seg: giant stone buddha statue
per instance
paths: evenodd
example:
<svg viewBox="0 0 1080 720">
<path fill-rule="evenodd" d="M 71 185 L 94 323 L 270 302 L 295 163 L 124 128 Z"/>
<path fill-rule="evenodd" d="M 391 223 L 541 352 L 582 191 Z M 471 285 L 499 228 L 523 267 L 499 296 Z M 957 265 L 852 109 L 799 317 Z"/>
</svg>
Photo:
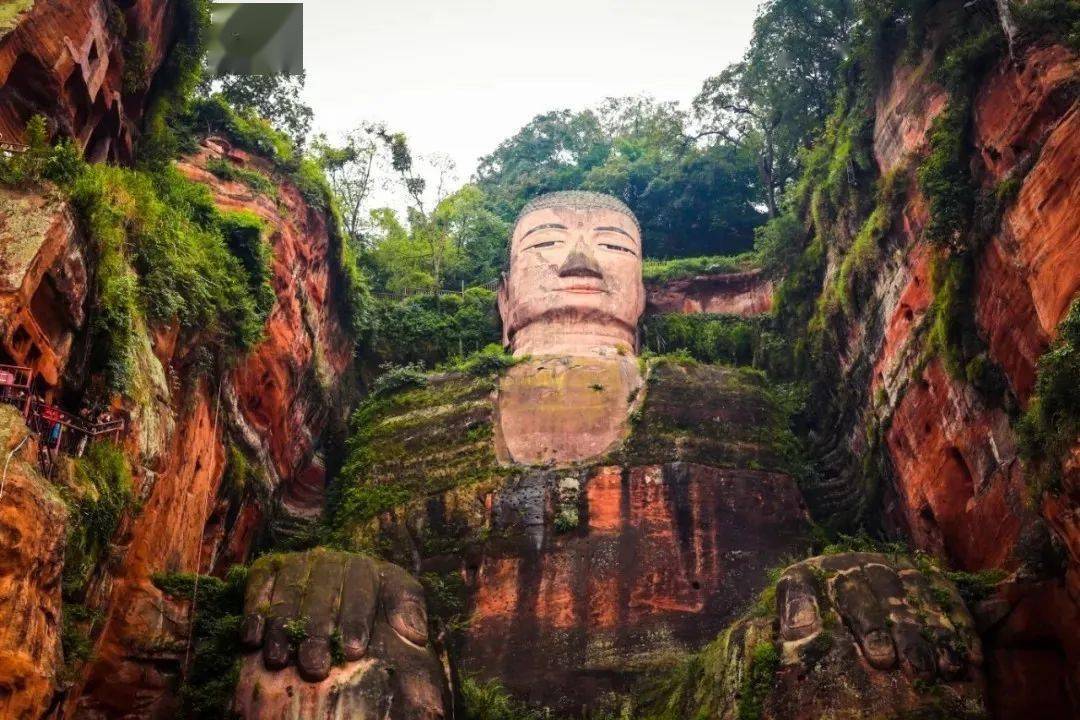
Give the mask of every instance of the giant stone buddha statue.
<svg viewBox="0 0 1080 720">
<path fill-rule="evenodd" d="M 417 583 L 388 559 L 425 578 L 439 577 L 441 619 L 454 621 L 442 640 L 461 674 L 500 682 L 521 700 L 574 716 L 613 702 L 616 709 L 672 658 L 700 648 L 728 626 L 764 586 L 766 570 L 788 557 L 806 554 L 809 520 L 791 472 L 791 435 L 780 408 L 760 374 L 746 369 L 711 366 L 670 358 L 639 362 L 637 328 L 644 309 L 641 230 L 632 212 L 613 196 L 560 191 L 527 203 L 512 231 L 508 269 L 497 293 L 505 346 L 518 362 L 500 372 L 431 375 L 422 385 L 369 401 L 354 418 L 354 453 L 341 480 L 343 500 L 330 520 L 340 546 L 382 557 L 378 562 L 353 553 L 317 551 L 258 561 L 250 576 L 243 641 L 254 651 L 244 662 L 236 709 L 245 717 L 449 718 L 452 695 L 425 632 L 429 622 Z M 852 684 L 880 703 L 908 707 L 913 677 L 897 680 L 900 666 L 924 679 L 960 677 L 969 660 L 954 653 L 939 662 L 942 647 L 972 646 L 964 618 L 942 617 L 933 640 L 901 610 L 912 598 L 929 604 L 933 589 L 916 584 L 911 567 L 863 554 L 790 569 L 778 589 L 778 620 L 738 631 L 747 649 L 772 632 L 792 663 L 829 631 L 837 652 L 863 647 L 874 682 Z M 823 682 L 821 693 L 797 703 L 820 708 L 839 695 Z M 297 617 L 304 626 L 289 646 Z M 814 584 L 830 572 L 837 582 Z"/>
</svg>

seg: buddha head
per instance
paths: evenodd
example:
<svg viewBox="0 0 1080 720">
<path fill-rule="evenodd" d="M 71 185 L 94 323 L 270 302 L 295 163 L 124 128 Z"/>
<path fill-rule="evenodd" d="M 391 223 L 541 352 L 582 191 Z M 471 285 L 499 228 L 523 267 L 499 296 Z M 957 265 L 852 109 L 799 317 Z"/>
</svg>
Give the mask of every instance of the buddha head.
<svg viewBox="0 0 1080 720">
<path fill-rule="evenodd" d="M 521 211 L 512 234 L 509 251 L 509 268 L 499 287 L 498 304 L 503 326 L 503 341 L 515 355 L 558 355 L 581 356 L 633 353 L 636 349 L 637 324 L 646 304 L 642 276 L 642 243 L 640 227 L 631 210 L 617 198 L 599 193 L 570 191 L 546 194 L 531 201 Z"/>
</svg>

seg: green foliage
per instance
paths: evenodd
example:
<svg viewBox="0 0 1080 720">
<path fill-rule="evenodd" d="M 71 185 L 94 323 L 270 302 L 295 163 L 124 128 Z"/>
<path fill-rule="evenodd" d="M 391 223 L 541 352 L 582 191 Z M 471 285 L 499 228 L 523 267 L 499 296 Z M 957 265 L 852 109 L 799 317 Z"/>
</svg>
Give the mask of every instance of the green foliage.
<svg viewBox="0 0 1080 720">
<path fill-rule="evenodd" d="M 1020 29 L 1022 37 L 1038 40 L 1052 38 L 1080 52 L 1080 4 L 1074 0 L 1030 0 L 1027 2 L 1014 4 L 1011 9 L 1015 20 Z"/>
<path fill-rule="evenodd" d="M 329 528 L 336 544 L 350 549 L 365 544 L 367 524 L 382 512 L 402 506 L 423 497 L 457 488 L 504 478 L 515 471 L 499 465 L 494 453 L 491 398 L 496 378 L 450 373 L 424 377 L 422 385 L 414 383 L 391 392 L 369 396 L 353 413 L 345 463 L 328 495 Z"/>
<path fill-rule="evenodd" d="M 540 711 L 531 709 L 516 701 L 498 681 L 483 682 L 473 677 L 465 676 L 460 685 L 462 705 L 459 713 L 462 720 L 541 720 L 547 716 Z"/>
<path fill-rule="evenodd" d="M 736 365 L 756 365 L 762 345 L 762 336 L 768 324 L 768 318 L 749 318 L 738 316 L 703 314 L 674 314 L 648 316 L 642 323 L 641 337 L 645 348 L 656 353 L 685 350 L 696 360 L 709 363 L 720 362 Z"/>
<path fill-rule="evenodd" d="M 967 137 L 970 107 L 966 99 L 954 101 L 934 119 L 930 132 L 930 152 L 918 170 L 918 178 L 921 189 L 929 204 L 930 218 L 925 230 L 926 236 L 929 240 L 943 246 L 956 249 L 962 247 L 963 239 L 971 220 L 975 202 L 975 191 L 968 163 Z"/>
<path fill-rule="evenodd" d="M 749 666 L 744 677 L 739 699 L 737 718 L 741 720 L 759 720 L 762 716 L 765 702 L 773 686 L 774 677 L 780 663 L 779 651 L 772 642 L 762 642 L 753 647 Z"/>
<path fill-rule="evenodd" d="M 218 94 L 193 102 L 188 117 L 192 126 L 204 131 L 222 133 L 238 146 L 270 161 L 276 169 L 294 182 L 304 198 L 312 207 L 325 213 L 332 250 L 331 258 L 333 295 L 340 299 L 338 307 L 347 328 L 358 338 L 370 330 L 372 301 L 367 277 L 360 268 L 355 251 L 346 238 L 337 201 L 320 165 L 312 158 L 302 156 L 287 136 L 276 130 L 268 121 L 249 112 L 236 111 Z"/>
<path fill-rule="evenodd" d="M 243 113 L 248 113 L 268 119 L 278 131 L 285 133 L 299 147 L 304 146 L 313 118 L 313 111 L 301 98 L 306 79 L 306 73 L 295 75 L 274 74 L 270 75 L 229 75 L 217 81 L 221 95 L 232 107 Z"/>
<path fill-rule="evenodd" d="M 499 343 L 492 343 L 479 350 L 446 366 L 440 366 L 440 370 L 451 372 L 462 373 L 479 377 L 488 376 L 492 374 L 521 362 L 525 358 L 516 358 L 509 354 Z"/>
<path fill-rule="evenodd" d="M 149 88 L 151 79 L 150 66 L 151 49 L 148 42 L 141 40 L 126 45 L 124 68 L 122 80 L 122 87 L 124 95 L 131 95 L 144 92 Z"/>
<path fill-rule="evenodd" d="M 266 228 L 261 218 L 249 211 L 229 211 L 220 213 L 218 220 L 218 224 L 232 254 L 239 259 L 246 273 L 248 286 L 260 324 L 268 317 L 276 298 L 271 282 L 272 276 L 272 248 L 264 238 Z"/>
<path fill-rule="evenodd" d="M 477 171 L 478 185 L 489 197 L 492 210 L 507 223 L 513 222 L 526 201 L 538 195 L 558 190 L 585 189 L 609 193 L 626 201 L 642 225 L 647 253 L 666 257 L 735 252 L 750 249 L 754 227 L 764 218 L 758 207 L 757 176 L 753 157 L 739 145 L 723 144 L 704 146 L 694 141 L 686 115 L 675 106 L 640 98 L 611 99 L 599 108 L 577 112 L 563 110 L 540 114 L 480 161 Z"/>
<path fill-rule="evenodd" d="M 421 363 L 409 363 L 404 365 L 383 365 L 384 372 L 372 383 L 370 394 L 372 398 L 390 394 L 407 387 L 421 387 L 426 385 L 428 381 L 427 375 Z"/>
<path fill-rule="evenodd" d="M 1059 492 L 1061 488 L 1064 461 L 1080 437 L 1080 300 L 1074 300 L 1068 313 L 1058 326 L 1057 339 L 1038 361 L 1038 373 L 1034 393 L 1019 425 L 1020 451 L 1037 491 Z"/>
<path fill-rule="evenodd" d="M 699 275 L 737 273 L 749 271 L 755 268 L 757 259 L 754 253 L 747 252 L 739 255 L 730 256 L 720 255 L 689 257 L 664 260 L 646 258 L 643 263 L 643 278 L 645 282 L 661 283 L 676 279 Z"/>
<path fill-rule="evenodd" d="M 348 660 L 344 648 L 343 636 L 340 630 L 336 628 L 331 632 L 329 639 L 329 647 L 331 656 L 331 660 L 334 666 L 342 666 L 346 664 Z"/>
<path fill-rule="evenodd" d="M 160 170 L 166 167 L 184 150 L 193 150 L 193 139 L 196 129 L 190 119 L 190 99 L 202 75 L 202 62 L 211 21 L 211 0 L 180 0 L 176 5 L 173 29 L 174 44 L 165 55 L 162 65 L 152 80 L 147 77 L 148 97 L 142 132 L 136 145 L 137 164 L 143 169 Z"/>
<path fill-rule="evenodd" d="M 153 583 L 165 593 L 176 598 L 192 601 L 193 624 L 191 637 L 192 661 L 179 692 L 181 708 L 179 716 L 182 720 L 218 720 L 229 717 L 236 684 L 239 678 L 241 649 L 239 639 L 247 574 L 247 567 L 234 565 L 223 580 L 209 576 L 199 576 L 197 584 L 194 574 L 162 573 L 152 576 Z"/>
<path fill-rule="evenodd" d="M 268 196 L 276 200 L 278 196 L 277 186 L 263 173 L 253 170 L 241 167 L 225 159 L 215 157 L 207 161 L 206 169 L 217 177 L 229 181 L 241 182 L 253 190 Z"/>
<path fill-rule="evenodd" d="M 371 358 L 380 363 L 404 364 L 418 362 L 432 366 L 449 359 L 479 350 L 501 339 L 495 307 L 495 291 L 480 287 L 471 287 L 462 294 L 453 293 L 412 296 L 400 300 L 380 299 L 375 305 L 373 336 L 370 345 Z"/>
<path fill-rule="evenodd" d="M 84 166 L 81 153 L 74 141 L 70 139 L 63 139 L 54 146 L 50 145 L 47 121 L 42 115 L 35 115 L 28 122 L 26 128 L 27 150 L 21 153 L 0 154 L 0 184 L 16 187 L 40 183 L 43 179 L 57 183 L 62 187 L 69 187 Z"/>
<path fill-rule="evenodd" d="M 970 257 L 966 255 L 939 256 L 934 259 L 931 269 L 931 281 L 934 297 L 930 310 L 931 324 L 927 339 L 929 349 L 941 356 L 950 374 L 960 378 L 965 377 L 965 359 L 969 354 L 964 350 L 979 342 L 972 320 L 973 270 Z"/>
<path fill-rule="evenodd" d="M 128 460 L 120 448 L 110 442 L 96 442 L 87 447 L 85 456 L 74 461 L 74 487 L 62 489 L 70 511 L 68 536 L 66 544 L 62 584 L 64 599 L 75 600 L 80 598 L 91 575 L 107 555 L 110 541 L 132 499 L 132 478 Z"/>
<path fill-rule="evenodd" d="M 943 574 L 954 583 L 968 608 L 973 610 L 977 603 L 987 598 L 992 594 L 999 583 L 1006 578 L 1007 573 L 998 569 L 992 569 L 975 572 L 948 571 Z"/>
<path fill-rule="evenodd" d="M 750 46 L 741 60 L 706 80 L 693 106 L 706 127 L 728 138 L 734 138 L 757 158 L 762 190 L 756 201 L 766 203 L 773 215 L 777 214 L 780 194 L 798 174 L 803 149 L 811 144 L 832 109 L 836 94 L 846 79 L 842 70 L 850 50 L 857 17 L 852 0 L 770 0 L 759 7 Z"/>
<path fill-rule="evenodd" d="M 239 501 L 258 480 L 255 471 L 251 466 L 244 452 L 234 443 L 230 442 L 226 452 L 226 465 L 221 482 L 221 491 L 223 495 L 235 501 Z"/>
<path fill-rule="evenodd" d="M 135 325 L 140 315 L 155 323 L 174 323 L 194 333 L 207 345 L 223 349 L 248 349 L 262 337 L 264 319 L 273 300 L 267 296 L 266 265 L 260 265 L 250 222 L 233 219 L 221 223 L 205 188 L 186 180 L 173 167 L 154 174 L 94 164 L 85 168 L 72 187 L 72 201 L 99 254 L 95 311 L 92 322 L 94 342 L 93 368 L 103 372 L 110 390 L 125 391 L 130 381 Z M 230 228 L 230 238 L 247 257 L 242 260 L 231 252 L 222 228 Z"/>
<path fill-rule="evenodd" d="M 65 602 L 62 609 L 61 632 L 61 645 L 64 663 L 61 673 L 62 680 L 73 680 L 78 677 L 79 667 L 93 656 L 93 643 L 90 637 L 94 627 L 101 618 L 101 614 L 77 603 Z"/>
<path fill-rule="evenodd" d="M 299 616 L 290 619 L 284 623 L 283 628 L 285 634 L 293 646 L 297 646 L 308 638 L 309 634 L 307 629 L 310 622 L 309 618 L 303 616 Z"/>
</svg>

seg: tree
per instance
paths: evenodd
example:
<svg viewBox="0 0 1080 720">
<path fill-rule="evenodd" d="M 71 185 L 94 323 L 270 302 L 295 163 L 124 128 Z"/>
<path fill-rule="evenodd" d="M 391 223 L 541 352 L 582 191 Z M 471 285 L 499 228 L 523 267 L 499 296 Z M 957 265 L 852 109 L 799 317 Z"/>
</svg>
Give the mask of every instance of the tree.
<svg viewBox="0 0 1080 720">
<path fill-rule="evenodd" d="M 242 112 L 251 112 L 266 119 L 277 129 L 288 135 L 300 149 L 305 145 L 313 117 L 313 111 L 300 97 L 305 84 L 306 74 L 302 73 L 298 75 L 229 75 L 212 81 L 201 88 L 202 95 L 209 96 L 214 89 L 221 94 L 230 105 Z"/>
<path fill-rule="evenodd" d="M 706 81 L 692 105 L 702 129 L 697 138 L 712 136 L 722 142 L 747 148 L 756 158 L 764 202 L 771 218 L 777 216 L 780 194 L 797 173 L 799 150 L 809 146 L 832 108 L 855 19 L 853 0 L 768 0 L 759 10 L 750 47 L 742 59 Z"/>
<path fill-rule="evenodd" d="M 565 189 L 591 189 L 615 195 L 625 201 L 636 214 L 645 232 L 646 252 L 661 256 L 737 252 L 751 248 L 754 228 L 765 219 L 758 207 L 761 191 L 751 154 L 737 145 L 715 143 L 702 148 L 687 131 L 688 115 L 674 103 L 658 103 L 647 97 L 610 98 L 596 108 L 576 113 L 561 111 L 540 115 L 482 160 L 477 172 L 477 185 L 488 195 L 491 209 L 507 223 L 512 222 L 526 201 L 541 193 Z"/>
<path fill-rule="evenodd" d="M 489 195 L 494 211 L 506 220 L 512 220 L 530 198 L 551 191 L 579 188 L 588 170 L 605 162 L 611 148 L 611 138 L 605 131 L 598 116 L 592 111 L 576 112 L 560 109 L 537 116 L 513 136 L 504 141 L 491 153 L 480 160 L 476 173 L 477 184 Z"/>
<path fill-rule="evenodd" d="M 368 213 L 365 204 L 370 197 L 376 180 L 376 167 L 380 148 L 374 128 L 361 126 L 346 135 L 341 145 L 331 145 L 325 135 L 316 136 L 313 148 L 332 188 L 340 202 L 345 230 L 358 246 L 362 246 L 364 232 L 367 228 Z"/>
</svg>

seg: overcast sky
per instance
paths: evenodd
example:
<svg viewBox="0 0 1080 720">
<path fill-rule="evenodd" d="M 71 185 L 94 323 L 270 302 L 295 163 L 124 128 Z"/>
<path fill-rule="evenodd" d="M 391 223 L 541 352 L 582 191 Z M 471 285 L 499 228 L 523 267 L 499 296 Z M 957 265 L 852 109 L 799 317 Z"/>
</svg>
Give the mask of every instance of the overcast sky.
<svg viewBox="0 0 1080 720">
<path fill-rule="evenodd" d="M 384 120 L 390 128 L 407 133 L 415 153 L 446 152 L 455 162 L 460 180 L 466 181 L 475 168 L 477 160 L 537 114 L 554 109 L 588 107 L 609 96 L 648 94 L 660 100 L 691 101 L 704 79 L 740 57 L 749 41 L 757 0 L 307 0 L 304 4 L 305 48 L 308 99 L 315 112 L 316 128 L 333 135 L 365 121 Z"/>
</svg>

